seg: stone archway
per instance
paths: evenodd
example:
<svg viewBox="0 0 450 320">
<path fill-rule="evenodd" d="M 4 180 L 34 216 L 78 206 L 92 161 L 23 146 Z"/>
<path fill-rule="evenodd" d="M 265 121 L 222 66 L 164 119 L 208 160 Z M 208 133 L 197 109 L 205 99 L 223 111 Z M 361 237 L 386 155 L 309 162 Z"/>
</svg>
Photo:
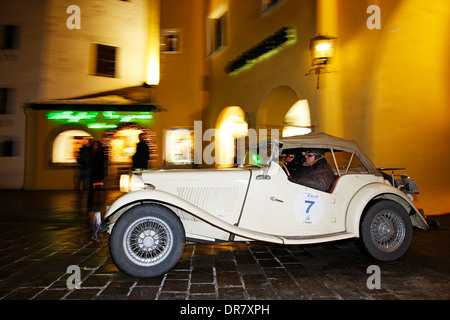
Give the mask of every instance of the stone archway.
<svg viewBox="0 0 450 320">
<path fill-rule="evenodd" d="M 282 128 L 285 116 L 291 107 L 299 100 L 297 95 L 291 87 L 284 86 L 280 86 L 273 89 L 264 96 L 259 106 L 256 117 L 256 129 L 269 129 L 273 128 L 280 129 Z"/>
<path fill-rule="evenodd" d="M 279 86 L 267 93 L 261 101 L 256 117 L 256 129 L 278 129 L 281 136 L 283 133 L 283 129 L 290 128 L 302 128 L 305 130 L 296 130 L 296 134 L 303 134 L 311 132 L 311 121 L 309 106 L 307 100 L 300 100 L 294 90 L 286 86 Z"/>
</svg>

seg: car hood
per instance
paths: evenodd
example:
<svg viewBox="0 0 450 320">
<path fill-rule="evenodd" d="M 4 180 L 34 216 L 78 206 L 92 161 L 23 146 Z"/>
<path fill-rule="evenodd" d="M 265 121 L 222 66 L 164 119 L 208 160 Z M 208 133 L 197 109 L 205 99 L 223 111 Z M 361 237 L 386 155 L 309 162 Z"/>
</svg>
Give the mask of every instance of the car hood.
<svg viewBox="0 0 450 320">
<path fill-rule="evenodd" d="M 204 181 L 207 180 L 248 180 L 250 175 L 251 170 L 242 168 L 227 168 L 223 169 L 173 169 L 153 170 L 143 171 L 140 178 L 146 183 L 151 183 L 162 180 L 166 182 L 173 181 L 177 181 L 179 182 L 189 180 L 187 181 L 200 180 Z M 258 168 L 257 170 L 263 170 Z"/>
</svg>

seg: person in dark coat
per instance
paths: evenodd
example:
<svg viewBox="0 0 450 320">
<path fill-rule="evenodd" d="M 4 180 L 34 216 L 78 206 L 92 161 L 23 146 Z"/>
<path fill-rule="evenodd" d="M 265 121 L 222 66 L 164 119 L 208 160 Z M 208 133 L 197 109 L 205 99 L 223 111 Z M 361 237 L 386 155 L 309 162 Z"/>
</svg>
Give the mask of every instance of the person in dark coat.
<svg viewBox="0 0 450 320">
<path fill-rule="evenodd" d="M 102 145 L 100 141 L 95 141 L 92 143 L 91 152 L 91 157 L 90 161 L 91 165 L 91 171 L 90 176 L 92 184 L 93 183 L 102 182 L 104 178 L 104 168 L 105 156 L 103 150 Z"/>
<path fill-rule="evenodd" d="M 305 159 L 301 159 L 301 154 L 294 152 L 288 152 L 286 155 L 286 168 L 288 169 L 290 176 L 295 176 L 295 175 L 302 167 L 304 160 Z"/>
<path fill-rule="evenodd" d="M 89 139 L 87 143 L 80 148 L 79 153 L 77 160 L 77 162 L 79 166 L 80 171 L 79 172 L 79 178 L 77 181 L 76 186 L 75 186 L 78 191 L 80 186 L 80 181 L 82 185 L 82 190 L 87 190 L 89 189 L 90 169 L 91 171 L 90 159 L 91 155 L 90 154 L 90 147 L 91 139 Z"/>
<path fill-rule="evenodd" d="M 324 150 L 320 149 L 313 149 L 306 152 L 305 156 L 306 160 L 301 168 L 299 172 L 289 178 L 293 182 L 309 187 L 323 191 L 328 191 L 331 187 L 334 181 L 334 173 L 330 166 L 327 162 L 325 158 Z"/>
<path fill-rule="evenodd" d="M 105 155 L 100 141 L 92 141 L 90 149 L 90 163 L 89 190 L 87 204 L 87 210 L 88 212 L 92 210 L 94 195 L 94 184 L 99 182 L 103 182 L 104 176 Z"/>
<path fill-rule="evenodd" d="M 148 163 L 150 154 L 148 145 L 147 144 L 145 140 L 145 133 L 140 133 L 139 136 L 139 143 L 137 143 L 136 148 L 136 152 L 133 156 L 132 158 L 133 162 L 133 168 L 136 169 L 148 169 Z"/>
</svg>

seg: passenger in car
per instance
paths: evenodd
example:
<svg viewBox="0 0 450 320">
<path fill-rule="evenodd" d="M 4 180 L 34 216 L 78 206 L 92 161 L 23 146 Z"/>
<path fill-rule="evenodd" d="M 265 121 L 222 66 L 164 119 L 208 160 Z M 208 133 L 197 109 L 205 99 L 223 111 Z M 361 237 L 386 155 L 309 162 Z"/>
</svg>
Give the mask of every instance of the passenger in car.
<svg viewBox="0 0 450 320">
<path fill-rule="evenodd" d="M 325 151 L 322 149 L 310 149 L 305 154 L 305 161 L 299 172 L 294 175 L 289 177 L 290 181 L 309 187 L 323 191 L 328 191 L 332 185 L 334 181 L 334 174 L 330 166 L 327 162 L 325 158 Z"/>
<path fill-rule="evenodd" d="M 288 170 L 290 175 L 293 176 L 302 168 L 302 163 L 303 161 L 299 158 L 301 158 L 301 154 L 293 153 L 287 153 L 286 156 L 286 167 Z"/>
</svg>

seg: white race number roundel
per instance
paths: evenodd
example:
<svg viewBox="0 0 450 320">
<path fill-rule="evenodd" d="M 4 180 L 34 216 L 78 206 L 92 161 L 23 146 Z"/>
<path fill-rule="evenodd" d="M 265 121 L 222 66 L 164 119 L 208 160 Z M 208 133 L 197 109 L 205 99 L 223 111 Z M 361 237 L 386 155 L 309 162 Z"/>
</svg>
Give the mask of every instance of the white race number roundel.
<svg viewBox="0 0 450 320">
<path fill-rule="evenodd" d="M 307 225 L 311 225 L 319 222 L 322 218 L 324 214 L 324 209 L 325 209 L 323 200 L 319 194 L 310 191 L 306 191 L 296 197 L 294 201 L 293 208 L 295 218 L 300 222 Z"/>
</svg>

